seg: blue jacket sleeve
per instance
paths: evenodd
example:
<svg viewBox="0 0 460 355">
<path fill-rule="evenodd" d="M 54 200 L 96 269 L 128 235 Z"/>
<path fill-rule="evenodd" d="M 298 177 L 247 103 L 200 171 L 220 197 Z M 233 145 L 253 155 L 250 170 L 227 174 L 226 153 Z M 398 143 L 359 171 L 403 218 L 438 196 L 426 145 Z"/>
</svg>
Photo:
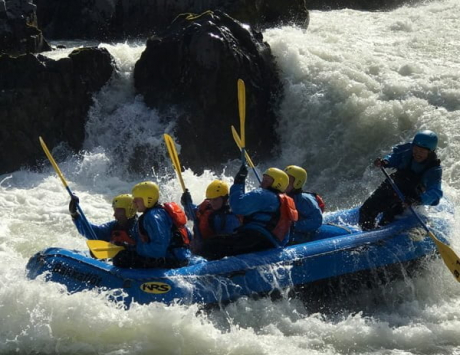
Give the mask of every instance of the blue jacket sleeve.
<svg viewBox="0 0 460 355">
<path fill-rule="evenodd" d="M 412 143 L 404 143 L 406 144 L 401 144 L 394 147 L 391 153 L 383 158 L 383 159 L 388 161 L 388 166 L 394 168 L 401 168 L 407 166 L 412 155 Z"/>
<path fill-rule="evenodd" d="M 321 210 L 318 205 L 315 198 L 311 194 L 305 193 L 294 195 L 295 204 L 299 214 L 299 220 L 295 224 L 295 231 L 304 232 L 311 232 L 317 230 L 321 226 L 323 219 Z"/>
<path fill-rule="evenodd" d="M 159 208 L 151 209 L 145 212 L 146 214 L 143 219 L 144 227 L 149 237 L 149 241 L 145 242 L 139 237 L 137 241 L 137 253 L 142 256 L 153 258 L 164 258 L 168 256 L 168 248 L 170 244 L 172 235 L 172 221 L 167 212 Z"/>
<path fill-rule="evenodd" d="M 189 221 L 194 221 L 194 220 L 196 217 L 197 209 L 197 205 L 196 205 L 192 203 L 192 204 L 185 206 L 183 206 L 183 208 Z"/>
<path fill-rule="evenodd" d="M 442 168 L 439 166 L 429 169 L 422 177 L 422 182 L 426 190 L 420 195 L 421 201 L 423 205 L 437 205 L 442 197 L 443 193 L 441 186 L 442 176 Z"/>
<path fill-rule="evenodd" d="M 116 222 L 117 221 L 111 221 L 101 225 L 95 225 L 89 222 L 88 222 L 95 234 L 98 240 L 104 240 L 109 242 L 111 238 L 111 233 Z M 92 239 L 92 235 L 91 232 L 85 224 L 82 217 L 79 214 L 78 217 L 72 219 L 79 233 L 83 236 L 88 239 Z"/>
</svg>

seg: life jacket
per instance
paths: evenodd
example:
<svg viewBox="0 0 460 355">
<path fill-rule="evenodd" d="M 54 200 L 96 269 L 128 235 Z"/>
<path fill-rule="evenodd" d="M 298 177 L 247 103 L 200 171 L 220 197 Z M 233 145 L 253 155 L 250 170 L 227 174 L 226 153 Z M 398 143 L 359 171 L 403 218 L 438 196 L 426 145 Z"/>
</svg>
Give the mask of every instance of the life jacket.
<svg viewBox="0 0 460 355">
<path fill-rule="evenodd" d="M 168 214 L 171 218 L 173 222 L 173 238 L 171 244 L 171 248 L 185 247 L 189 248 L 190 242 L 189 235 L 186 226 L 187 219 L 186 215 L 184 211 L 177 203 L 173 202 L 167 202 L 161 206 Z"/>
<path fill-rule="evenodd" d="M 216 211 L 212 209 L 210 202 L 208 200 L 204 200 L 199 206 L 196 215 L 199 223 L 198 224 L 199 231 L 203 240 L 211 238 L 217 234 L 221 231 L 225 230 L 227 222 L 228 215 L 232 214 L 228 205 L 224 204 L 221 209 Z M 216 231 L 215 224 L 214 222 L 216 217 L 220 215 L 221 219 L 221 225 L 217 226 L 218 231 Z M 237 217 L 239 218 L 241 222 L 241 218 Z"/>
<path fill-rule="evenodd" d="M 278 197 L 280 202 L 280 206 L 279 210 L 268 224 L 273 224 L 276 220 L 276 223 L 273 229 L 271 229 L 272 234 L 281 242 L 285 239 L 286 235 L 288 234 L 293 222 L 298 221 L 298 212 L 296 208 L 294 200 L 290 197 L 283 193 L 278 193 Z"/>
<path fill-rule="evenodd" d="M 215 232 L 212 226 L 211 219 L 214 211 L 212 209 L 209 201 L 205 200 L 199 206 L 196 214 L 198 219 L 198 225 L 199 231 L 203 240 L 208 239 L 215 234 Z"/>
<path fill-rule="evenodd" d="M 135 241 L 133 237 L 129 234 L 129 232 L 135 222 L 137 218 L 132 218 L 128 220 L 128 222 L 127 226 L 121 226 L 118 222 L 111 231 L 111 235 L 110 242 L 114 244 L 120 244 L 131 245 L 131 246 L 135 245 Z"/>
<path fill-rule="evenodd" d="M 164 205 L 159 204 L 151 208 L 161 208 L 166 211 L 172 220 L 173 224 L 172 228 L 172 232 L 173 236 L 169 248 L 177 248 L 184 247 L 188 248 L 190 244 L 190 241 L 187 229 L 185 225 L 187 221 L 186 215 L 182 208 L 178 204 L 174 202 L 169 202 L 162 204 Z M 144 242 L 148 242 L 149 238 L 147 233 L 143 225 L 144 213 L 139 219 L 139 231 L 141 238 Z"/>
</svg>

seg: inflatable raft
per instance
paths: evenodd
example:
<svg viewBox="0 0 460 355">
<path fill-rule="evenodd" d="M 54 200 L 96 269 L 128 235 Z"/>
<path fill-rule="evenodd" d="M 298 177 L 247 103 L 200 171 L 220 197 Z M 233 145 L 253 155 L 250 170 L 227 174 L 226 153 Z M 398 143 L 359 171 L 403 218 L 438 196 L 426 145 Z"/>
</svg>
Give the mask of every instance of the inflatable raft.
<svg viewBox="0 0 460 355">
<path fill-rule="evenodd" d="M 42 274 L 45 280 L 65 285 L 70 293 L 96 288 L 100 290 L 111 290 L 110 297 L 127 305 L 133 302 L 144 304 L 153 302 L 189 304 L 198 303 L 204 305 L 229 302 L 244 296 L 266 295 L 288 289 L 295 290 L 326 283 L 333 280 L 340 281 L 360 274 L 360 279 L 376 272 L 394 269 L 403 270 L 407 266 L 437 255 L 437 249 L 433 241 L 421 227 L 418 221 L 408 212 L 389 225 L 364 233 L 357 226 L 357 208 L 325 214 L 325 223 L 318 232 L 313 241 L 288 247 L 241 255 L 208 262 L 204 261 L 178 269 L 124 269 L 113 266 L 110 261 L 93 259 L 86 252 L 56 248 L 49 248 L 34 255 L 27 264 L 28 278 L 33 279 Z M 424 220 L 438 239 L 447 244 L 453 217 L 453 207 L 444 198 L 439 206 L 421 210 Z"/>
</svg>

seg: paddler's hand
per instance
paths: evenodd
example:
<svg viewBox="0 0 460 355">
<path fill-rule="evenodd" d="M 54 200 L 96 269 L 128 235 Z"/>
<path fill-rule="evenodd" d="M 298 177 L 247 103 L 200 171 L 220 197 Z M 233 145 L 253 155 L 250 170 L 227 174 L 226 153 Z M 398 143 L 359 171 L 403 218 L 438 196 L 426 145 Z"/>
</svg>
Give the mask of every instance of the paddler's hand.
<svg viewBox="0 0 460 355">
<path fill-rule="evenodd" d="M 377 168 L 383 167 L 387 167 L 388 165 L 388 161 L 380 158 L 376 158 L 373 163 L 375 167 L 379 167 Z"/>
<path fill-rule="evenodd" d="M 193 202 L 192 203 L 192 198 L 190 193 L 188 189 L 186 189 L 182 195 L 181 198 L 181 203 L 184 207 L 187 206 L 191 205 Z"/>
<path fill-rule="evenodd" d="M 77 206 L 79 203 L 79 198 L 75 195 L 72 194 L 71 199 L 69 205 L 69 211 L 72 218 L 77 218 L 79 215 L 77 211 Z"/>
</svg>

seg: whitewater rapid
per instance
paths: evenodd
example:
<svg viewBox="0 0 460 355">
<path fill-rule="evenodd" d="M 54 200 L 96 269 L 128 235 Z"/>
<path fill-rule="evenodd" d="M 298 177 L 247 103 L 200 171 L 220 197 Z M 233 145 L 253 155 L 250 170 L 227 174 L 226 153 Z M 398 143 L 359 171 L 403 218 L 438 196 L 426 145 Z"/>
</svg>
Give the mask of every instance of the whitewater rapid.
<svg viewBox="0 0 460 355">
<path fill-rule="evenodd" d="M 332 312 L 313 312 L 298 300 L 285 298 L 277 301 L 243 299 L 209 312 L 203 312 L 196 306 L 133 305 L 129 310 L 107 301 L 107 294 L 91 291 L 68 295 L 63 286 L 25 278 L 25 265 L 32 254 L 50 246 L 84 250 L 86 242 L 75 230 L 68 212 L 68 194 L 48 162 L 44 159 L 43 168 L 34 170 L 23 169 L 0 177 L 0 353 L 39 354 L 317 354 L 364 354 L 387 355 L 423 354 L 460 354 L 460 287 L 440 260 L 430 263 L 426 272 L 418 278 L 401 280 L 375 290 L 361 290 L 359 294 L 343 300 L 343 308 Z M 370 166 L 374 158 L 388 152 L 391 146 L 409 140 L 418 129 L 433 129 L 440 137 L 438 153 L 444 164 L 443 186 L 446 197 L 454 203 L 456 211 L 452 247 L 460 254 L 459 214 L 460 210 L 460 62 L 458 47 L 460 40 L 460 5 L 457 0 L 445 0 L 384 12 L 363 12 L 348 10 L 326 12 L 312 11 L 309 29 L 288 26 L 266 30 L 263 34 L 276 58 L 285 88 L 278 129 L 282 144 L 274 152 L 272 161 L 256 163 L 261 171 L 268 166 L 303 165 L 309 172 L 308 188 L 323 195 L 330 210 L 358 205 L 384 178 L 378 170 Z M 127 170 L 129 156 L 139 142 L 153 149 L 164 145 L 161 135 L 174 130 L 174 122 L 164 123 L 155 110 L 148 109 L 132 89 L 132 70 L 144 47 L 143 43 L 100 44 L 109 50 L 117 62 L 118 72 L 107 86 L 94 96 L 94 103 L 89 114 L 83 151 L 73 156 L 63 144 L 52 151 L 55 156 L 66 157 L 58 162 L 70 187 L 80 198 L 82 208 L 90 221 L 100 224 L 112 218 L 110 202 L 114 195 L 129 192 L 134 183 L 151 178 L 160 183 L 162 200 L 180 201 L 181 188 L 170 166 L 162 166 L 142 176 Z M 209 181 L 217 177 L 232 183 L 232 174 L 217 175 L 210 170 L 199 176 L 189 169 L 182 174 L 195 202 L 200 202 Z M 69 54 L 70 48 L 47 54 L 56 59 Z M 230 161 L 227 171 L 235 171 Z M 235 148 L 236 162 L 240 156 Z"/>
</svg>

